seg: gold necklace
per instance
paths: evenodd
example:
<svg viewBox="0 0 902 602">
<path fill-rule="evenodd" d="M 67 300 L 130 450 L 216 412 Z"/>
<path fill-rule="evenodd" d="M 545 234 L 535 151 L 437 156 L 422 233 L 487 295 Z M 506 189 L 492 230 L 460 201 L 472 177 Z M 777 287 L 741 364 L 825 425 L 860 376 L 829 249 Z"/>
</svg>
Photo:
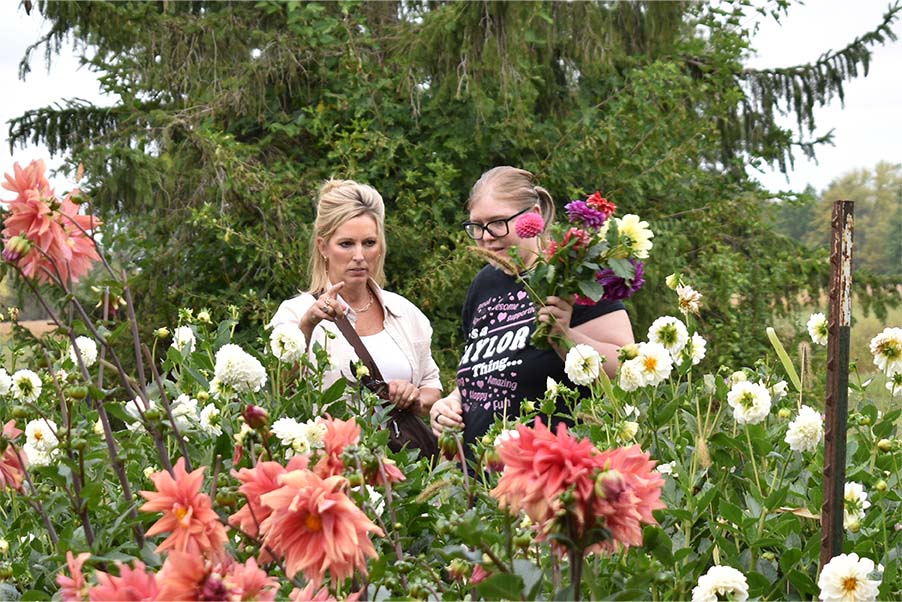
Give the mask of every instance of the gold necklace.
<svg viewBox="0 0 902 602">
<path fill-rule="evenodd" d="M 352 307 L 356 313 L 364 313 L 370 309 L 374 301 L 374 297 L 371 291 L 368 291 L 369 296 L 369 300 L 366 305 L 360 308 L 356 308 Z"/>
</svg>

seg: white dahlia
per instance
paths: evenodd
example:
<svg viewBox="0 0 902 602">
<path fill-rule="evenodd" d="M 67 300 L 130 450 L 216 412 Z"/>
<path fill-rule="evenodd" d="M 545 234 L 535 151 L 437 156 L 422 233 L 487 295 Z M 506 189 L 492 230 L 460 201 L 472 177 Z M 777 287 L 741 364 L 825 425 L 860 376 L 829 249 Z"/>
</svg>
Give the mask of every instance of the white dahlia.
<svg viewBox="0 0 902 602">
<path fill-rule="evenodd" d="M 871 505 L 863 485 L 858 482 L 846 482 L 844 488 L 844 527 L 849 528 L 853 525 L 859 523 L 865 516 L 865 512 Z"/>
<path fill-rule="evenodd" d="M 670 375 L 673 367 L 672 358 L 669 352 L 663 345 L 652 342 L 644 342 L 639 344 L 639 353 L 637 357 L 629 361 L 635 361 L 639 368 L 644 382 L 644 386 L 649 385 L 654 386 L 666 380 Z"/>
<path fill-rule="evenodd" d="M 96 342 L 91 338 L 84 336 L 80 336 L 75 339 L 75 345 L 70 347 L 69 352 L 69 356 L 76 366 L 78 366 L 78 359 L 76 356 L 76 348 L 86 368 L 88 368 L 96 363 L 98 356 L 98 350 Z"/>
<path fill-rule="evenodd" d="M 172 346 L 178 350 L 182 356 L 187 356 L 194 352 L 196 345 L 196 340 L 194 332 L 189 326 L 180 326 L 174 331 Z"/>
<path fill-rule="evenodd" d="M 270 338 L 270 346 L 273 354 L 278 360 L 288 363 L 293 363 L 300 360 L 306 350 L 306 340 L 302 331 L 296 326 L 289 324 L 281 324 L 273 329 Z"/>
<path fill-rule="evenodd" d="M 670 353 L 673 358 L 676 358 L 686 345 L 689 339 L 688 331 L 682 321 L 675 317 L 671 316 L 663 316 L 656 319 L 649 328 L 648 335 L 648 340 L 652 343 L 657 343 L 665 347 Z"/>
<path fill-rule="evenodd" d="M 874 357 L 874 362 L 880 371 L 892 376 L 898 373 L 902 372 L 902 328 L 886 328 L 873 338 L 870 343 L 870 350 Z"/>
<path fill-rule="evenodd" d="M 647 258 L 650 250 L 654 246 L 650 239 L 654 237 L 654 234 L 648 226 L 648 222 L 640 220 L 639 216 L 632 214 L 628 214 L 620 218 L 615 218 L 619 235 L 626 238 L 625 244 L 632 250 L 636 257 L 640 259 Z"/>
<path fill-rule="evenodd" d="M 883 566 L 875 567 L 874 562 L 867 558 L 861 558 L 855 553 L 850 554 L 841 554 L 833 558 L 823 567 L 818 581 L 818 585 L 820 590 L 819 599 L 825 602 L 867 602 L 876 600 L 882 579 Z"/>
<path fill-rule="evenodd" d="M 816 450 L 824 436 L 823 421 L 822 415 L 807 405 L 803 405 L 800 410 L 797 418 L 791 422 L 787 430 L 785 440 L 793 451 L 803 452 Z"/>
<path fill-rule="evenodd" d="M 828 326 L 826 318 L 823 313 L 814 313 L 809 318 L 807 325 L 808 332 L 813 342 L 820 345 L 827 345 L 828 331 Z"/>
<path fill-rule="evenodd" d="M 13 397 L 17 400 L 24 402 L 34 402 L 39 398 L 42 390 L 42 379 L 34 372 L 27 369 L 21 369 L 12 374 L 12 381 L 11 390 Z"/>
<path fill-rule="evenodd" d="M 706 573 L 699 578 L 697 585 L 692 592 L 692 602 L 716 602 L 724 599 L 739 602 L 745 602 L 749 597 L 747 580 L 743 573 L 736 569 L 728 566 L 712 566 Z"/>
<path fill-rule="evenodd" d="M 594 348 L 588 345 L 582 344 L 577 344 L 568 351 L 565 361 L 565 372 L 570 380 L 577 385 L 582 385 L 586 386 L 592 384 L 599 376 L 602 364 L 604 360 Z"/>
<path fill-rule="evenodd" d="M 746 381 L 741 381 L 733 385 L 727 397 L 727 401 L 733 409 L 734 419 L 739 423 L 757 424 L 763 421 L 767 416 L 771 407 L 771 397 L 766 387 L 759 384 Z"/>
<path fill-rule="evenodd" d="M 233 344 L 226 344 L 219 349 L 215 356 L 214 374 L 221 384 L 231 387 L 238 393 L 256 392 L 260 390 L 267 380 L 266 370 L 257 359 L 246 352 L 240 346 Z"/>
</svg>

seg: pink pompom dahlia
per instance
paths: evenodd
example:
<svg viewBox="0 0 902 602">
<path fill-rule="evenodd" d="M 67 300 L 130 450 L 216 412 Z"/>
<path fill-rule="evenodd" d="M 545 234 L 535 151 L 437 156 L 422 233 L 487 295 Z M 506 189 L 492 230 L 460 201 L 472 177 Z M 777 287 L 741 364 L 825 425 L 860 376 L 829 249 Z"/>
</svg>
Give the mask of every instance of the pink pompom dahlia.
<svg viewBox="0 0 902 602">
<path fill-rule="evenodd" d="M 545 226 L 545 222 L 543 218 L 539 213 L 529 212 L 519 216 L 515 223 L 515 233 L 521 238 L 525 239 L 534 238 L 544 232 Z"/>
</svg>

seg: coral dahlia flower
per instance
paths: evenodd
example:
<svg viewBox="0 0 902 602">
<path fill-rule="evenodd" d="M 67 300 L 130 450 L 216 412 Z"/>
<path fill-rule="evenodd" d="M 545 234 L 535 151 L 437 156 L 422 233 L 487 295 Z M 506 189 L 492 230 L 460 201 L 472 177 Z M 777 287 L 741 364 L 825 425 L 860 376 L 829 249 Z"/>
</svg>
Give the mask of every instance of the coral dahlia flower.
<svg viewBox="0 0 902 602">
<path fill-rule="evenodd" d="M 67 559 L 67 566 L 69 573 L 69 577 L 62 573 L 56 577 L 56 581 L 60 588 L 60 597 L 63 602 L 80 602 L 86 599 L 86 594 L 87 584 L 82 571 L 82 568 L 85 562 L 91 555 L 86 552 L 73 556 L 72 551 L 67 551 L 66 555 Z"/>
<path fill-rule="evenodd" d="M 346 447 L 350 445 L 356 445 L 360 439 L 360 429 L 354 419 L 346 421 L 338 419 L 327 418 L 319 421 L 327 427 L 323 439 L 324 450 L 322 456 L 313 469 L 316 474 L 324 479 L 333 476 L 342 474 L 344 470 L 344 463 L 341 457 Z"/>
<path fill-rule="evenodd" d="M 139 509 L 146 512 L 163 512 L 163 516 L 148 530 L 147 535 L 152 536 L 167 532 L 171 535 L 156 548 L 157 553 L 166 550 L 175 550 L 189 554 L 214 558 L 222 555 L 227 538 L 225 530 L 212 506 L 209 496 L 200 492 L 203 482 L 204 466 L 190 473 L 186 473 L 184 458 L 180 458 L 174 468 L 174 476 L 165 471 L 157 472 L 150 477 L 158 491 L 140 491 L 141 495 L 148 501 Z"/>
<path fill-rule="evenodd" d="M 273 602 L 279 590 L 279 584 L 277 579 L 268 575 L 265 571 L 259 568 L 254 558 L 249 558 L 244 565 L 237 563 L 232 564 L 223 580 L 225 586 L 229 594 L 229 600 L 264 602 Z"/>
<path fill-rule="evenodd" d="M 11 441 L 20 435 L 22 431 L 16 428 L 14 420 L 10 420 L 3 427 L 0 437 L 0 448 L 5 448 L 0 455 L 0 491 L 8 488 L 16 490 L 21 490 L 21 486 L 23 479 L 23 467 L 22 462 L 25 457 L 20 455 L 12 444 Z"/>
<path fill-rule="evenodd" d="M 88 595 L 90 602 L 139 602 L 152 601 L 157 598 L 158 590 L 156 574 L 147 571 L 145 565 L 139 560 L 135 560 L 132 567 L 120 562 L 115 563 L 119 569 L 119 577 L 99 571 L 95 572 L 98 584 L 89 590 Z"/>
<path fill-rule="evenodd" d="M 248 499 L 247 504 L 229 517 L 229 524 L 237 527 L 252 537 L 258 537 L 260 524 L 271 514 L 271 509 L 259 500 L 262 495 L 280 488 L 279 476 L 291 470 L 299 470 L 307 468 L 307 456 L 293 456 L 289 462 L 287 468 L 275 461 L 259 462 L 252 468 L 243 468 L 238 471 L 232 471 L 232 475 L 242 483 L 238 490 Z"/>
<path fill-rule="evenodd" d="M 266 534 L 265 541 L 276 553 L 284 556 L 286 572 L 290 578 L 302 571 L 305 578 L 318 584 L 322 583 L 328 570 L 334 583 L 352 576 L 356 568 L 366 574 L 366 560 L 378 556 L 369 537 L 369 532 L 383 537 L 383 533 L 343 492 L 348 481 L 339 475 L 323 479 L 309 470 L 296 470 L 280 476 L 281 488 L 261 496 L 261 501 L 273 510 L 261 527 Z"/>
</svg>

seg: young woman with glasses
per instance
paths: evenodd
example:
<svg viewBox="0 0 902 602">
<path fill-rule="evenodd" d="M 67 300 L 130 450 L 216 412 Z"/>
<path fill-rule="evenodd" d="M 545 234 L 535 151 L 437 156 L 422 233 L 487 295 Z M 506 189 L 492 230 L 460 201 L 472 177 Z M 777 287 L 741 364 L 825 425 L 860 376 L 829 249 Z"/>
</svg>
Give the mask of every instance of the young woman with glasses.
<svg viewBox="0 0 902 602">
<path fill-rule="evenodd" d="M 403 410 L 408 409 L 424 417 L 441 393 L 439 370 L 431 354 L 432 328 L 427 318 L 415 305 L 402 296 L 382 289 L 386 246 L 384 228 L 384 205 L 382 197 L 374 188 L 348 180 L 330 180 L 320 189 L 310 257 L 310 282 L 308 291 L 283 302 L 269 324 L 272 328 L 285 324 L 300 328 L 310 351 L 317 342 L 330 354 L 330 367 L 324 374 L 323 388 L 327 388 L 343 376 L 353 383 L 357 376 L 350 373 L 349 365 L 358 359 L 353 347 L 337 328 L 334 320 L 346 315 L 379 369 L 387 386 L 387 399 Z M 308 356 L 315 359 L 311 350 Z"/>
<path fill-rule="evenodd" d="M 521 401 L 543 397 L 549 376 L 558 382 L 566 382 L 564 367 L 565 350 L 559 348 L 537 349 L 530 344 L 536 309 L 517 278 L 492 263 L 481 270 L 469 287 L 462 313 L 466 345 L 457 373 L 457 389 L 432 405 L 429 421 L 437 437 L 445 428 L 463 428 L 463 440 L 467 446 L 485 433 L 498 416 L 519 417 Z M 529 266 L 540 253 L 540 238 L 520 239 L 512 224 L 517 217 L 529 211 L 540 213 L 547 225 L 553 221 L 555 210 L 553 199 L 545 189 L 536 185 L 533 173 L 504 165 L 485 172 L 472 188 L 467 206 L 469 218 L 462 226 L 480 248 L 506 258 L 509 248 L 515 247 L 524 265 Z M 589 344 L 605 357 L 604 370 L 613 378 L 617 369 L 619 348 L 634 341 L 631 324 L 622 302 L 600 301 L 594 305 L 574 307 L 568 299 L 549 297 L 539 312 L 540 320 L 552 323 L 552 332 L 578 344 Z"/>
</svg>

